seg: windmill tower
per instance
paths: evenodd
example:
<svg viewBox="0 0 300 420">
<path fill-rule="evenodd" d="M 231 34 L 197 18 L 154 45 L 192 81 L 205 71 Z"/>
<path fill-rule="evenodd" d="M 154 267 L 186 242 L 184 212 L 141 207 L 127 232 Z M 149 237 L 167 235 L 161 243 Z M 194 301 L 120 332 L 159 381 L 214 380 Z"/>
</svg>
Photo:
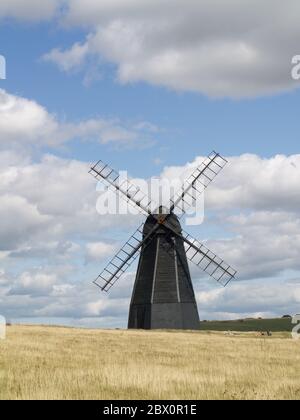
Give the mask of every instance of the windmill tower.
<svg viewBox="0 0 300 420">
<path fill-rule="evenodd" d="M 89 171 L 96 179 L 104 181 L 106 185 L 117 191 L 125 200 L 138 208 L 143 214 L 147 215 L 147 219 L 130 238 L 94 282 L 103 291 L 108 291 L 136 259 L 140 256 L 129 312 L 128 328 L 143 329 L 199 329 L 199 317 L 188 263 L 189 259 L 225 287 L 235 276 L 237 272 L 215 254 L 199 242 L 183 231 L 177 213 L 182 217 L 187 211 L 196 195 L 202 193 L 224 167 L 227 161 L 214 151 L 193 173 L 183 184 L 181 189 L 171 200 L 168 208 L 158 207 L 137 187 L 130 181 L 121 182 L 118 173 L 100 161 Z M 152 212 L 153 207 L 158 210 Z"/>
</svg>

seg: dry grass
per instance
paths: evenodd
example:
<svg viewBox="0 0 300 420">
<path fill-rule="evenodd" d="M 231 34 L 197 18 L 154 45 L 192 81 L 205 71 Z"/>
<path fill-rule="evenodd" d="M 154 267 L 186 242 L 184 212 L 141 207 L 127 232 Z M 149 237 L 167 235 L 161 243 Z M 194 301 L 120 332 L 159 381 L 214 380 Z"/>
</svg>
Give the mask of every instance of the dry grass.
<svg viewBox="0 0 300 420">
<path fill-rule="evenodd" d="M 250 333 L 231 337 L 220 333 L 114 331 L 85 330 L 62 328 L 23 326 L 8 327 L 7 340 L 0 342 L 0 399 L 300 399 L 300 343 L 289 339 L 287 335 L 278 334 L 269 339 L 260 338 Z"/>
</svg>

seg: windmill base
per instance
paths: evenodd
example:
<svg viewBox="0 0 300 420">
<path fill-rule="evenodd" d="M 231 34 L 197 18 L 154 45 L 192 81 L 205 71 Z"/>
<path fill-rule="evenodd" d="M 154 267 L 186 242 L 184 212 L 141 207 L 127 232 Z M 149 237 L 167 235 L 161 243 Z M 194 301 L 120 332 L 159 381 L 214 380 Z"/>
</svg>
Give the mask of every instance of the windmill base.
<svg viewBox="0 0 300 420">
<path fill-rule="evenodd" d="M 131 305 L 130 308 L 128 326 L 129 329 L 169 329 L 192 330 L 199 330 L 200 326 L 200 322 L 196 304 L 192 303 L 156 303 L 152 304 Z"/>
</svg>

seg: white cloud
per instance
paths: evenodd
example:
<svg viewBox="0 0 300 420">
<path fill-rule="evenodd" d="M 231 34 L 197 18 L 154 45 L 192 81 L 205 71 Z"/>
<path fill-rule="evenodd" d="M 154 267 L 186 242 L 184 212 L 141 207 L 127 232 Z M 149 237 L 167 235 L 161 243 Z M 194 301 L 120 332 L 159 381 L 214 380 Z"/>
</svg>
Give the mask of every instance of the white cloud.
<svg viewBox="0 0 300 420">
<path fill-rule="evenodd" d="M 1 0 L 0 5 L 0 18 L 14 18 L 19 20 L 32 21 L 38 21 L 52 18 L 54 15 L 57 8 L 62 2 L 62 0 L 25 0 Z"/>
<path fill-rule="evenodd" d="M 16 243 L 21 244 L 37 232 L 45 229 L 49 226 L 50 216 L 40 214 L 35 204 L 30 203 L 23 197 L 10 194 L 11 195 L 6 195 L 0 196 L 0 218 L 3 221 L 0 226 L 0 235 L 1 239 L 0 248 L 2 250 L 7 250 L 14 249 Z"/>
<path fill-rule="evenodd" d="M 57 278 L 55 274 L 51 274 L 42 272 L 35 272 L 37 273 L 29 272 L 24 272 L 10 291 L 10 294 L 15 295 L 29 295 L 33 296 L 40 295 L 48 295 L 57 281 Z"/>
<path fill-rule="evenodd" d="M 261 210 L 267 209 L 273 211 L 277 209 L 281 210 L 298 211 L 300 202 L 298 192 L 297 194 L 300 174 L 300 155 L 290 155 L 292 156 L 278 155 L 268 159 L 264 159 L 254 155 L 244 155 L 239 158 L 229 158 L 230 164 L 224 175 L 220 178 L 219 188 L 208 192 L 208 200 L 211 200 L 212 205 L 217 201 L 222 200 L 224 206 L 232 207 L 233 206 L 246 209 L 249 208 Z"/>
<path fill-rule="evenodd" d="M 206 241 L 208 247 L 218 254 L 238 270 L 238 280 L 248 279 L 252 279 L 277 276 L 290 270 L 300 271 L 300 263 L 298 257 L 300 250 L 300 236 L 299 232 L 300 220 L 300 216 L 295 216 L 295 220 L 291 215 L 280 214 L 280 224 L 276 224 L 279 215 L 270 212 L 265 214 L 269 221 L 269 226 L 260 221 L 261 217 L 261 213 L 252 213 L 245 225 L 241 229 L 239 224 L 233 223 L 227 227 L 228 231 L 232 233 L 233 237 L 229 239 L 219 239 Z M 219 226 L 228 221 L 225 220 L 219 220 Z M 290 218 L 290 223 L 285 222 Z"/>
<path fill-rule="evenodd" d="M 14 147 L 23 148 L 32 145 L 43 147 L 44 146 L 56 147 L 74 139 L 80 139 L 84 141 L 93 141 L 104 144 L 110 143 L 121 146 L 129 147 L 134 145 L 136 147 L 145 147 L 154 143 L 153 134 L 153 125 L 142 122 L 129 124 L 123 123 L 117 119 L 96 118 L 75 122 L 60 121 L 57 116 L 48 112 L 47 109 L 36 102 L 19 96 L 13 95 L 1 89 L 0 90 L 0 148 L 5 149 L 10 149 Z"/>
<path fill-rule="evenodd" d="M 277 155 L 267 159 L 251 154 L 245 154 L 240 156 L 227 158 L 229 163 L 207 190 L 205 194 L 206 205 L 211 209 L 218 209 L 267 210 L 274 211 L 278 210 L 298 212 L 300 207 L 299 185 L 300 173 L 300 155 L 293 155 L 289 156 L 281 155 Z M 183 167 L 166 167 L 162 175 L 170 179 L 179 177 L 184 173 L 188 174 L 204 160 L 204 157 L 197 157 L 194 162 L 188 164 Z"/>
<path fill-rule="evenodd" d="M 7 147 L 16 141 L 19 143 L 37 143 L 39 142 L 54 143 L 58 140 L 55 137 L 58 131 L 58 124 L 54 116 L 51 116 L 44 107 L 31 100 L 10 94 L 1 89 L 0 92 L 0 122 L 1 144 Z"/>
<path fill-rule="evenodd" d="M 120 83 L 146 82 L 180 91 L 195 91 L 213 97 L 225 97 L 238 98 L 280 93 L 298 88 L 300 84 L 291 78 L 292 57 L 299 53 L 298 41 L 300 33 L 298 18 L 300 10 L 299 1 L 291 0 L 288 7 L 278 0 L 265 0 L 263 4 L 257 0 L 229 0 L 225 2 L 221 0 L 186 0 L 183 5 L 181 0 L 146 0 L 142 1 L 130 0 L 88 0 L 84 2 L 77 0 L 2 0 L 0 4 L 0 19 L 11 18 L 28 21 L 39 21 L 58 17 L 65 26 L 80 26 L 87 30 L 87 36 L 65 50 L 59 46 L 44 55 L 44 60 L 56 63 L 62 70 L 68 72 L 86 67 L 85 83 L 89 83 L 94 78 L 98 78 L 104 61 L 115 65 L 117 70 L 117 78 Z"/>
<path fill-rule="evenodd" d="M 132 0 L 88 1 L 69 0 L 64 20 L 68 26 L 78 25 L 86 28 L 89 32 L 85 40 L 78 41 L 68 50 L 55 49 L 45 56 L 47 60 L 58 64 L 61 69 L 69 71 L 90 62 L 89 57 L 95 57 L 97 63 L 105 60 L 116 65 L 118 82 L 125 83 L 144 81 L 176 90 L 195 91 L 214 97 L 252 97 L 292 90 L 300 86 L 291 77 L 291 59 L 299 50 L 298 40 L 300 33 L 298 18 L 300 11 L 300 6 L 298 0 L 290 0 L 289 7 L 277 0 L 265 0 L 263 3 L 257 0 L 246 0 L 242 2 L 235 0 L 215 0 L 186 0 L 183 5 L 182 0 L 148 0 L 140 1 Z"/>
<path fill-rule="evenodd" d="M 260 316 L 267 317 L 289 314 L 293 315 L 299 311 L 300 299 L 300 281 L 281 280 L 276 282 L 273 280 L 253 281 L 243 282 L 239 284 L 232 284 L 226 288 L 218 289 L 212 288 L 200 290 L 196 293 L 196 296 L 202 318 L 215 319 L 235 319 L 247 317 L 256 317 Z"/>
<path fill-rule="evenodd" d="M 134 276 L 134 269 L 120 280 L 109 296 L 102 296 L 91 282 L 114 253 L 116 240 L 123 242 L 140 223 L 135 216 L 99 216 L 96 211 L 97 194 L 93 180 L 88 174 L 89 165 L 79 161 L 60 158 L 47 154 L 38 163 L 4 151 L 0 155 L 0 218 L 6 222 L 1 224 L 0 235 L 1 266 L 5 273 L 0 274 L 0 295 L 1 311 L 11 318 L 25 316 L 54 317 L 87 317 L 99 316 L 119 325 L 126 317 Z M 206 201 L 208 213 L 202 228 L 192 233 L 238 270 L 239 280 L 251 279 L 255 284 L 253 295 L 261 289 L 265 300 L 266 293 L 265 282 L 269 282 L 270 296 L 266 301 L 265 313 L 293 312 L 288 310 L 289 305 L 294 309 L 297 304 L 298 295 L 285 293 L 286 306 L 275 297 L 282 286 L 278 287 L 280 279 L 300 270 L 299 256 L 300 250 L 300 220 L 297 183 L 299 178 L 300 156 L 279 156 L 264 160 L 252 154 L 229 158 L 230 163 L 209 188 Z M 201 309 L 204 301 L 212 303 L 211 316 L 221 315 L 264 312 L 264 302 L 253 306 L 252 312 L 250 300 L 242 310 L 238 293 L 245 293 L 250 282 L 244 281 L 234 287 L 230 305 L 226 308 L 227 295 L 221 288 L 213 292 L 205 290 L 199 298 L 200 311 L 208 318 L 209 305 Z M 165 168 L 163 176 L 176 177 L 203 159 L 199 157 L 193 163 L 181 168 L 177 167 Z M 199 268 L 191 270 L 196 286 L 204 281 Z M 211 238 L 209 227 L 213 224 L 215 231 Z M 272 277 L 274 282 L 263 280 Z M 209 232 L 203 235 L 207 226 Z M 211 287 L 215 287 L 211 280 Z"/>
<path fill-rule="evenodd" d="M 104 242 L 93 242 L 91 243 L 87 243 L 86 246 L 86 253 L 87 261 L 102 261 L 108 258 L 113 256 L 117 250 L 117 249 L 116 245 L 111 244 Z"/>
<path fill-rule="evenodd" d="M 267 159 L 248 154 L 237 157 L 228 157 L 229 164 L 209 187 L 205 194 L 206 215 L 202 229 L 209 228 L 213 224 L 219 228 L 222 233 L 215 239 L 201 238 L 209 248 L 236 269 L 240 280 L 277 276 L 287 270 L 300 270 L 300 265 L 298 256 L 300 252 L 300 204 L 299 199 L 300 155 L 286 156 L 280 155 Z M 187 165 L 183 168 L 177 167 L 166 167 L 162 175 L 170 179 L 178 178 L 183 173 L 190 173 L 193 168 L 201 163 L 204 157 L 199 157 L 192 163 Z M 193 271 L 193 275 L 197 276 L 197 272 Z"/>
<path fill-rule="evenodd" d="M 6 274 L 4 270 L 0 270 L 0 287 L 7 286 L 9 282 L 9 280 L 7 278 Z"/>
<path fill-rule="evenodd" d="M 96 300 L 98 301 L 92 302 L 87 304 L 87 311 L 90 316 L 100 316 L 102 312 L 102 311 L 106 309 L 108 305 L 108 301 L 100 300 Z"/>
<path fill-rule="evenodd" d="M 43 60 L 47 62 L 54 62 L 58 65 L 61 70 L 65 71 L 69 71 L 82 65 L 88 53 L 89 53 L 87 45 L 82 45 L 78 43 L 75 43 L 70 50 L 64 52 L 59 49 L 54 49 L 49 53 L 44 55 Z"/>
<path fill-rule="evenodd" d="M 135 216 L 114 216 L 100 217 L 96 211 L 96 204 L 99 193 L 96 192 L 96 183 L 88 173 L 89 165 L 79 161 L 63 159 L 50 155 L 45 155 L 39 163 L 27 163 L 15 165 L 8 163 L 0 169 L 0 199 L 1 203 L 0 210 L 1 215 L 6 222 L 1 224 L 1 234 L 0 249 L 5 250 L 20 250 L 24 252 L 24 247 L 31 245 L 31 251 L 36 249 L 36 244 L 42 244 L 45 251 L 45 245 L 54 243 L 54 247 L 60 255 L 63 249 L 57 244 L 67 239 L 68 248 L 73 241 L 69 239 L 73 237 L 98 241 L 104 228 L 113 227 L 116 223 L 125 226 L 133 220 Z"/>
<path fill-rule="evenodd" d="M 80 26 L 87 30 L 87 36 L 65 50 L 58 47 L 44 55 L 44 60 L 56 63 L 64 71 L 70 71 L 86 67 L 85 83 L 90 83 L 91 79 L 98 78 L 103 61 L 113 63 L 117 70 L 117 78 L 120 83 L 145 82 L 181 91 L 195 91 L 213 97 L 229 97 L 233 98 L 252 97 L 289 91 L 299 87 L 299 83 L 291 78 L 291 58 L 299 53 L 298 41 L 300 33 L 298 18 L 300 8 L 298 0 L 291 0 L 288 7 L 278 0 L 265 0 L 263 4 L 257 0 L 246 0 L 242 2 L 235 0 L 200 0 L 186 0 L 182 6 L 182 0 L 146 0 L 142 1 L 130 0 L 88 0 L 84 2 L 77 0 L 26 0 L 2 0 L 0 6 L 0 18 L 12 18 L 28 21 L 39 21 L 56 17 L 67 26 Z"/>
</svg>

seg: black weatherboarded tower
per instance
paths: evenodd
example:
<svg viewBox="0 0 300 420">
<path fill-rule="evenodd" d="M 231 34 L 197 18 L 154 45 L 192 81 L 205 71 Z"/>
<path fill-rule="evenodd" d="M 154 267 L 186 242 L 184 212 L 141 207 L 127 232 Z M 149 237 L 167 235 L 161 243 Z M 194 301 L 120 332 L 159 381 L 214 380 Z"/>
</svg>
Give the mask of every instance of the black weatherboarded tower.
<svg viewBox="0 0 300 420">
<path fill-rule="evenodd" d="M 169 221 L 179 236 L 168 235 L 163 227 L 157 230 L 148 246 L 142 248 L 134 287 L 131 302 L 129 314 L 128 328 L 143 329 L 160 329 L 164 328 L 173 329 L 199 329 L 199 317 L 192 283 L 183 241 L 181 234 L 182 230 L 177 217 L 172 215 Z M 157 222 L 157 219 L 151 215 L 147 218 L 144 228 L 143 239 L 150 233 Z"/>
<path fill-rule="evenodd" d="M 128 202 L 136 207 L 147 216 L 146 222 L 139 227 L 101 273 L 94 282 L 103 291 L 108 291 L 125 272 L 136 259 L 140 256 L 129 312 L 128 328 L 141 329 L 199 329 L 199 317 L 188 263 L 188 259 L 225 287 L 236 275 L 236 271 L 201 243 L 182 230 L 177 214 L 183 216 L 193 203 L 197 195 L 202 193 L 228 162 L 217 153 L 213 152 L 187 179 L 180 189 L 171 200 L 168 208 L 164 208 L 151 200 L 136 186 L 130 181 L 121 181 L 118 173 L 101 161 L 92 167 L 90 172 L 96 179 L 104 181 L 106 185 L 116 191 Z"/>
</svg>

